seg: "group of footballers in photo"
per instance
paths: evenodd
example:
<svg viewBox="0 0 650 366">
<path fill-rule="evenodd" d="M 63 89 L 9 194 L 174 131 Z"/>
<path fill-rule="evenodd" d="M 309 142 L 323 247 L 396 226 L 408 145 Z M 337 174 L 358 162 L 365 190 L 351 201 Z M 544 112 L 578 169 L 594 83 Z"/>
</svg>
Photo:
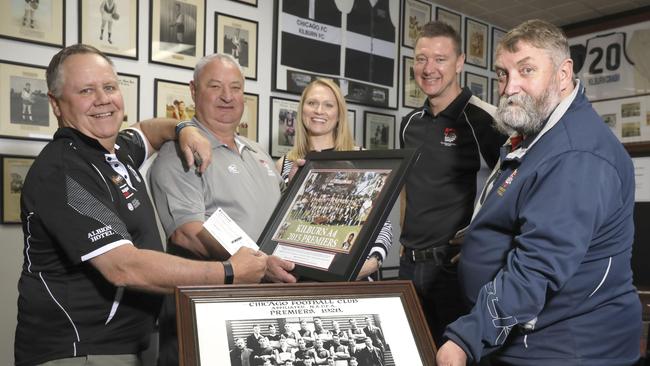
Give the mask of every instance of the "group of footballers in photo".
<svg viewBox="0 0 650 366">
<path fill-rule="evenodd" d="M 252 325 L 252 332 L 245 336 L 240 331 L 238 336 L 233 330 L 232 338 L 234 345 L 230 351 L 231 366 L 270 366 L 313 366 L 317 365 L 340 366 L 393 366 L 392 357 L 386 357 L 390 351 L 381 329 L 378 325 L 375 317 L 371 315 L 359 316 L 360 317 L 322 319 L 317 317 L 308 322 L 305 318 L 300 320 L 297 328 L 295 323 L 287 322 L 286 319 L 266 320 Z"/>
</svg>

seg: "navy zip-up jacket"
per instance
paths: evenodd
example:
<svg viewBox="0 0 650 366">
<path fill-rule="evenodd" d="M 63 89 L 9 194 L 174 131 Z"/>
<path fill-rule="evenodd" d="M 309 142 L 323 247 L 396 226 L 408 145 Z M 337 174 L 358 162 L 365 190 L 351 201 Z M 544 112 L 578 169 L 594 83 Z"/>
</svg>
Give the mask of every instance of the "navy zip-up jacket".
<svg viewBox="0 0 650 366">
<path fill-rule="evenodd" d="M 631 365 L 638 359 L 641 328 L 641 306 L 632 278 L 630 262 L 633 237 L 634 171 L 631 159 L 621 144 L 593 109 L 579 86 L 557 107 L 540 133 L 527 139 L 519 150 L 502 154 L 500 171 L 482 206 L 476 214 L 465 237 L 459 269 L 463 291 L 473 305 L 471 312 L 448 326 L 445 336 L 463 348 L 470 359 L 476 360 L 494 351 L 499 364 L 528 365 Z"/>
</svg>

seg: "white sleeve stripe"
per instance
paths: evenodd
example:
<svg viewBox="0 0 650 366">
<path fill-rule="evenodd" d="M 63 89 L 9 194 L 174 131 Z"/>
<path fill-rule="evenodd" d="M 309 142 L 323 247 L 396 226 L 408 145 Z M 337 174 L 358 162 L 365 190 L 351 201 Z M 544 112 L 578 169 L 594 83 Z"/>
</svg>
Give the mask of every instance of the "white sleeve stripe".
<svg viewBox="0 0 650 366">
<path fill-rule="evenodd" d="M 131 245 L 133 244 L 130 241 L 122 239 L 108 244 L 101 247 L 87 254 L 82 256 L 81 259 L 84 263 L 85 262 L 91 259 L 107 252 L 117 247 L 128 244 Z"/>
<path fill-rule="evenodd" d="M 148 145 L 149 147 L 149 142 L 148 140 L 142 131 L 136 128 L 126 128 L 129 129 L 129 130 L 137 132 L 137 133 L 140 137 L 144 143 L 145 155 L 145 157 L 143 161 L 146 161 L 148 157 L 149 157 L 151 152 L 149 150 Z"/>
<path fill-rule="evenodd" d="M 414 117 L 417 115 L 420 115 L 417 117 L 421 118 L 424 113 L 424 109 L 420 111 L 415 113 L 413 113 L 405 125 L 403 130 L 402 131 L 402 141 L 405 141 L 405 136 L 406 130 Z"/>
</svg>

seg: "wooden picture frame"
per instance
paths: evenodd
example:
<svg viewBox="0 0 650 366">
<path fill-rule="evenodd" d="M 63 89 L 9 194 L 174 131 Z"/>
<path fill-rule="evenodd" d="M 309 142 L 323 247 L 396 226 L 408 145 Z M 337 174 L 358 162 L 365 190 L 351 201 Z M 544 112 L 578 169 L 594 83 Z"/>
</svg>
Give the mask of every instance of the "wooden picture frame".
<svg viewBox="0 0 650 366">
<path fill-rule="evenodd" d="M 415 42 L 421 30 L 423 25 L 431 21 L 432 5 L 418 0 L 405 0 L 403 5 L 402 30 L 402 46 L 413 49 L 415 46 Z"/>
<path fill-rule="evenodd" d="M 6 138 L 40 140 L 51 140 L 58 127 L 58 123 L 50 105 L 47 94 L 48 90 L 44 67 L 0 60 L 0 95 L 4 96 L 0 100 L 0 136 Z"/>
<path fill-rule="evenodd" d="M 191 120 L 195 113 L 195 105 L 191 95 L 188 83 L 179 82 L 161 79 L 154 79 L 154 117 L 160 117 L 173 118 L 179 120 Z"/>
<path fill-rule="evenodd" d="M 117 73 L 120 90 L 122 94 L 124 102 L 124 117 L 121 129 L 123 129 L 139 121 L 140 121 L 140 79 L 139 75 L 128 74 L 124 73 Z"/>
<path fill-rule="evenodd" d="M 498 44 L 503 37 L 507 32 L 499 28 L 493 27 L 491 29 L 491 49 L 490 56 L 491 54 L 490 63 L 490 67 L 492 71 L 495 71 L 496 52 Z"/>
<path fill-rule="evenodd" d="M 259 6 L 258 5 L 258 0 L 230 0 L 232 1 L 244 4 L 255 7 Z"/>
<path fill-rule="evenodd" d="M 258 125 L 259 117 L 259 95 L 251 93 L 244 93 L 244 111 L 241 119 L 236 131 L 238 135 L 242 136 L 254 141 L 258 142 L 259 123 Z"/>
<path fill-rule="evenodd" d="M 20 200 L 22 188 L 28 171 L 35 160 L 35 157 L 13 155 L 0 155 L 0 163 L 2 174 L 1 178 L 2 188 L 0 199 L 0 215 L 2 224 L 21 224 L 21 209 Z"/>
<path fill-rule="evenodd" d="M 310 2 L 308 7 L 297 6 L 293 0 L 275 0 L 274 5 L 274 13 L 272 90 L 300 94 L 307 80 L 316 77 L 333 79 L 339 86 L 347 102 L 356 104 L 396 110 L 399 104 L 398 96 L 399 92 L 400 17 L 400 1 L 380 2 L 380 9 L 371 10 L 363 6 L 355 7 L 347 14 L 332 5 L 328 1 Z M 383 31 L 369 34 L 371 19 L 381 25 Z M 374 18 L 369 17 L 370 13 L 374 14 Z M 314 19 L 309 17 L 313 13 Z"/>
<path fill-rule="evenodd" d="M 107 55 L 137 60 L 139 53 L 138 31 L 139 27 L 139 0 L 129 0 L 121 1 L 113 0 L 113 7 L 103 6 L 105 0 L 78 0 L 78 19 L 79 23 L 78 36 L 81 43 L 92 45 Z"/>
<path fill-rule="evenodd" d="M 149 17 L 149 62 L 176 66 L 189 69 L 193 69 L 198 60 L 205 55 L 205 15 L 206 5 L 205 0 L 150 0 Z"/>
<path fill-rule="evenodd" d="M 436 9 L 436 20 L 443 22 L 451 26 L 461 38 L 462 36 L 462 15 L 453 11 L 444 8 L 438 7 Z"/>
<path fill-rule="evenodd" d="M 426 96 L 416 82 L 414 72 L 414 57 L 403 56 L 402 65 L 402 78 L 403 82 L 402 99 L 402 106 L 409 108 L 418 108 L 422 106 Z"/>
<path fill-rule="evenodd" d="M 229 359 L 230 350 L 234 348 L 235 339 L 247 337 L 255 324 L 263 329 L 262 334 L 267 334 L 269 325 L 273 325 L 281 332 L 293 333 L 297 331 L 298 323 L 303 320 L 309 329 L 315 329 L 315 319 L 319 318 L 324 329 L 333 329 L 333 323 L 337 322 L 342 330 L 347 332 L 354 324 L 360 329 L 369 322 L 380 329 L 383 336 L 382 348 L 387 359 L 392 359 L 395 365 L 424 366 L 434 366 L 436 349 L 430 334 L 413 285 L 408 281 L 381 281 L 375 282 L 323 283 L 272 284 L 199 287 L 181 287 L 176 289 L 176 299 L 178 306 L 179 356 L 181 365 L 218 365 Z M 339 352 L 334 358 L 341 360 L 348 358 Z M 291 359 L 294 355 L 288 352 L 280 359 Z M 354 348 L 360 350 L 366 345 L 360 345 Z M 278 346 L 277 342 L 271 344 L 272 348 Z"/>
<path fill-rule="evenodd" d="M 277 158 L 283 156 L 293 147 L 295 135 L 295 123 L 302 123 L 296 119 L 298 115 L 299 101 L 285 98 L 270 97 L 270 117 L 271 122 L 270 131 L 270 156 Z"/>
<path fill-rule="evenodd" d="M 214 52 L 230 54 L 238 61 L 243 70 L 245 79 L 257 80 L 257 71 L 258 27 L 258 22 L 226 14 L 215 12 L 214 16 L 215 22 Z"/>
<path fill-rule="evenodd" d="M 482 22 L 466 17 L 465 20 L 465 47 L 466 63 L 480 68 L 487 69 L 488 67 L 488 25 Z"/>
<path fill-rule="evenodd" d="M 470 72 L 465 72 L 465 86 L 469 88 L 472 92 L 472 94 L 476 96 L 480 99 L 486 102 L 490 102 L 489 101 L 490 86 L 488 82 L 488 77 Z"/>
<path fill-rule="evenodd" d="M 394 115 L 365 111 L 364 114 L 364 148 L 371 150 L 381 150 L 394 149 L 395 145 L 395 129 L 396 119 Z"/>
<path fill-rule="evenodd" d="M 28 4 L 23 0 L 5 0 L 0 3 L 0 37 L 20 41 L 62 48 L 65 44 L 65 0 L 33 1 Z"/>
</svg>

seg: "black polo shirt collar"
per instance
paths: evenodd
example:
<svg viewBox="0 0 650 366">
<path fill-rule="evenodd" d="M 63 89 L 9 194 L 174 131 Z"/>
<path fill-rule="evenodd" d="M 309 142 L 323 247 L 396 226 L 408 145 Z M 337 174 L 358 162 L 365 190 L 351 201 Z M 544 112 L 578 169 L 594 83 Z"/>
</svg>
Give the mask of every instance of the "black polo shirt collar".
<svg viewBox="0 0 650 366">
<path fill-rule="evenodd" d="M 432 113 L 429 102 L 428 98 L 424 100 L 423 109 L 427 115 L 428 114 L 434 118 L 443 117 L 452 120 L 457 120 L 459 116 L 463 113 L 464 109 L 472 95 L 470 89 L 466 87 L 461 89 L 461 93 L 442 111 L 436 116 Z"/>
</svg>

